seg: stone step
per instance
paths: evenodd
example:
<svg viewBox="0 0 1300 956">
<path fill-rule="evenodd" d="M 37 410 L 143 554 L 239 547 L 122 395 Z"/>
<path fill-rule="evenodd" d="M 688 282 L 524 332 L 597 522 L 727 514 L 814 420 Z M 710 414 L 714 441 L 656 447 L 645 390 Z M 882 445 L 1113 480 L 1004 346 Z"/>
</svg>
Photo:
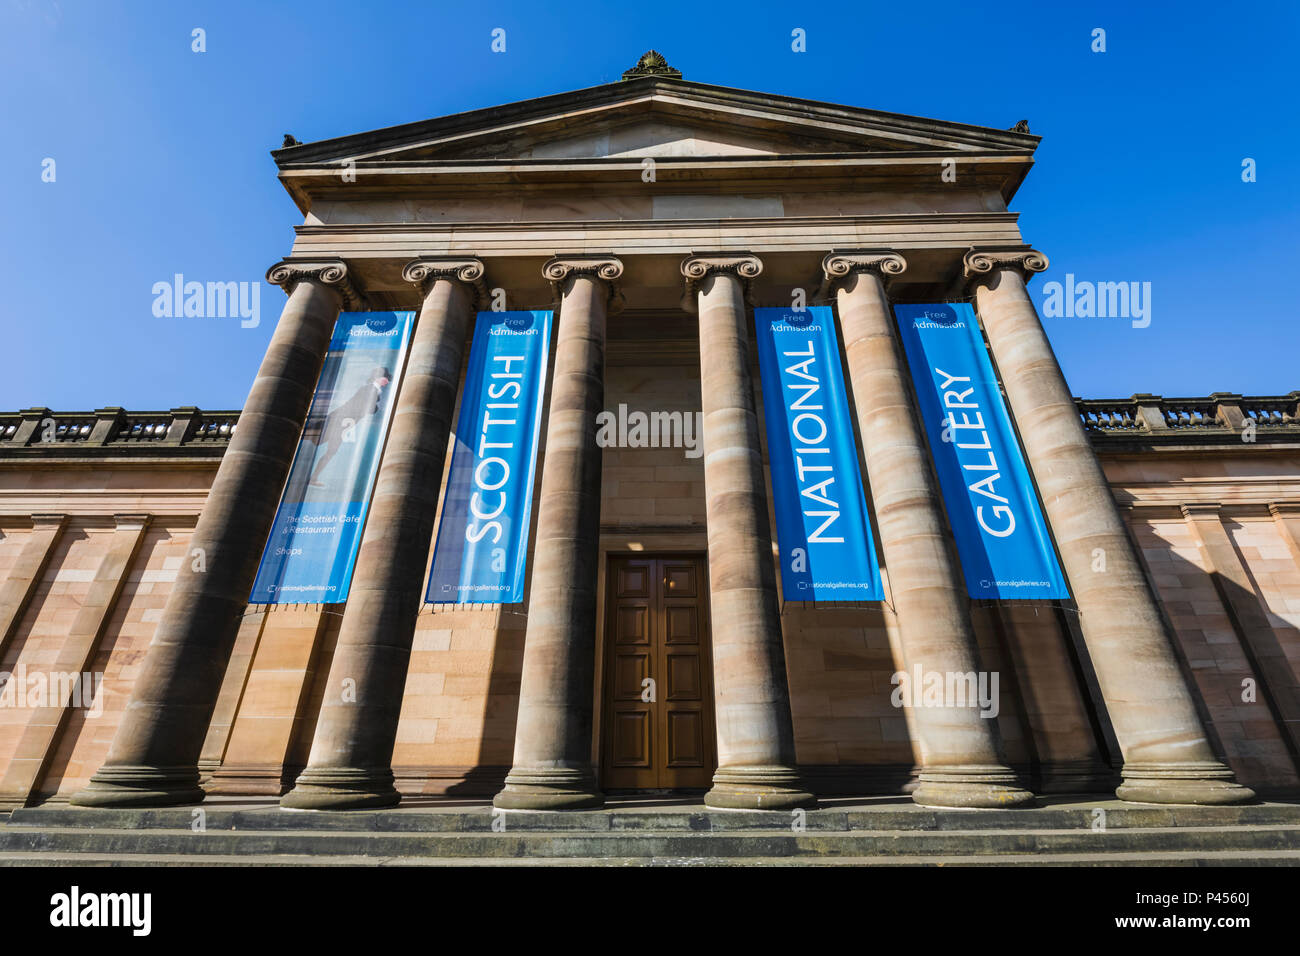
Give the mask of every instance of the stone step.
<svg viewBox="0 0 1300 956">
<path fill-rule="evenodd" d="M 1300 825 L 1300 805 L 1272 803 L 1235 807 L 1161 807 L 1126 804 L 1100 797 L 1094 805 L 1086 802 L 1019 810 L 933 810 L 906 804 L 807 811 L 801 822 L 808 832 L 881 831 L 970 831 L 1004 829 L 1063 830 L 1091 830 L 1103 810 L 1105 829 L 1266 825 Z M 414 807 L 394 810 L 333 812 L 281 810 L 277 805 L 238 807 L 205 804 L 202 812 L 206 830 L 259 831 L 296 830 L 387 832 L 491 832 L 495 816 L 487 805 L 471 808 Z M 697 807 L 670 807 L 653 809 L 621 808 L 596 811 L 539 813 L 509 812 L 503 816 L 510 831 L 552 831 L 615 832 L 648 830 L 702 832 L 749 830 L 788 830 L 795 818 L 790 813 L 713 810 Z M 7 825 L 49 828 L 190 829 L 196 808 L 136 809 L 94 809 L 48 804 L 39 807 L 14 809 Z"/>
<path fill-rule="evenodd" d="M 1295 850 L 1199 851 L 1076 853 L 1043 856 L 1009 855 L 822 857 L 682 857 L 454 858 L 278 855 L 263 856 L 195 854 L 119 854 L 34 852 L 0 854 L 0 867 L 246 867 L 250 865 L 277 867 L 407 867 L 411 866 L 492 867 L 597 867 L 696 866 L 799 867 L 816 866 L 965 867 L 980 866 L 1141 867 L 1195 866 L 1267 867 L 1300 865 L 1300 851 Z"/>
<path fill-rule="evenodd" d="M 0 829 L 0 854 L 56 853 L 237 856 L 291 856 L 448 859 L 667 858 L 690 859 L 814 857 L 1023 856 L 1058 854 L 1237 852 L 1246 856 L 1261 851 L 1300 851 L 1300 826 L 1279 825 L 1050 830 L 1024 829 L 853 831 L 792 832 L 788 829 L 691 832 L 655 830 L 633 831 L 379 832 L 374 831 L 268 830 L 259 831 L 115 828 L 29 827 L 13 821 Z"/>
</svg>

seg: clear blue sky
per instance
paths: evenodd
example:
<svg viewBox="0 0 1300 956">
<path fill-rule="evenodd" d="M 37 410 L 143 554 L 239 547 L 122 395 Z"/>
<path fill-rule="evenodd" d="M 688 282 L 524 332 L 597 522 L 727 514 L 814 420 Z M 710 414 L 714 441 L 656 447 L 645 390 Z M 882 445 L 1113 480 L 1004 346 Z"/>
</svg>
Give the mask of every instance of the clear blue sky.
<svg viewBox="0 0 1300 956">
<path fill-rule="evenodd" d="M 1049 318 L 1045 323 L 1076 395 L 1117 398 L 1140 390 L 1184 397 L 1218 390 L 1268 395 L 1300 388 L 1295 290 L 1300 212 L 1296 4 L 1122 3 L 1061 4 L 677 2 L 545 3 L 286 2 L 121 0 L 0 0 L 0 199 L 4 377 L 0 379 L 0 410 L 39 405 L 70 411 L 114 404 L 141 410 L 195 404 L 213 409 L 241 406 L 284 299 L 278 288 L 263 286 L 261 327 L 243 330 L 237 319 L 156 318 L 151 287 L 178 272 L 197 280 L 256 280 L 289 249 L 299 214 L 278 183 L 268 151 L 289 131 L 305 142 L 612 81 L 651 46 L 696 81 L 1004 128 L 1025 117 L 1042 140 L 1035 167 L 1014 202 L 1025 237 L 1053 260 L 1044 277 L 1152 282 L 1152 323 L 1136 330 L 1124 319 Z M 507 53 L 489 51 L 494 27 L 507 29 Z M 1091 30 L 1107 30 L 1107 53 L 1091 53 Z M 190 52 L 194 27 L 206 29 L 207 53 Z M 1245 156 L 1258 162 L 1258 182 L 1240 181 Z M 791 30 L 806 30 L 807 53 L 791 52 Z M 40 181 L 44 158 L 56 160 L 56 182 Z"/>
</svg>

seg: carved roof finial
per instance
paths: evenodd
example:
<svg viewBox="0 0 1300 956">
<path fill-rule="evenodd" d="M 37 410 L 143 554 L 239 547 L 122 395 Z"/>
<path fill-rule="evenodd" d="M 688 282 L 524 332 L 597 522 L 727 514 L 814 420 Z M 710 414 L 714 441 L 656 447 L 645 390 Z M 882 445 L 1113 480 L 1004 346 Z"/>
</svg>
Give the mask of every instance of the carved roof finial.
<svg viewBox="0 0 1300 956">
<path fill-rule="evenodd" d="M 643 54 L 635 66 L 621 74 L 624 80 L 633 79 L 645 76 L 660 76 L 675 79 L 682 79 L 681 71 L 672 68 L 661 54 L 654 50 L 650 50 Z"/>
</svg>

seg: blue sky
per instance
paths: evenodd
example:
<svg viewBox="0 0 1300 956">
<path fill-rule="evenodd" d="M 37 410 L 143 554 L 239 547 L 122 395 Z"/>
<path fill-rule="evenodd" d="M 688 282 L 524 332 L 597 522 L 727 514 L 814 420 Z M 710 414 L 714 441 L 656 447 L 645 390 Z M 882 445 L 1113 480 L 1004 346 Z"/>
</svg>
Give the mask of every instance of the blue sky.
<svg viewBox="0 0 1300 956">
<path fill-rule="evenodd" d="M 298 212 L 278 183 L 269 153 L 289 131 L 305 142 L 612 81 L 651 46 L 696 81 L 1004 128 L 1023 118 L 1043 137 L 1034 169 L 1014 201 L 1025 237 L 1053 260 L 1039 279 L 1151 282 L 1151 325 L 1140 330 L 1123 318 L 1049 318 L 1044 321 L 1076 395 L 1114 398 L 1141 391 L 1188 397 L 1221 390 L 1270 395 L 1300 388 L 1300 339 L 1293 293 L 1300 208 L 1300 127 L 1296 122 L 1298 4 L 1132 4 L 836 3 L 614 3 L 176 2 L 145 0 L 0 0 L 0 196 L 5 360 L 0 410 L 40 405 L 71 411 L 115 404 L 139 410 L 188 405 L 228 409 L 242 404 L 284 298 L 278 288 L 263 286 L 261 326 L 243 329 L 238 319 L 158 318 L 153 313 L 153 284 L 179 273 L 196 280 L 255 281 L 290 248 Z M 507 53 L 491 53 L 491 30 L 506 29 Z M 191 30 L 205 29 L 207 52 L 191 52 Z M 806 30 L 807 53 L 790 50 L 794 28 Z M 1241 182 L 1245 157 L 1257 162 L 1257 182 Z M 1097 27 L 1106 29 L 1106 53 L 1089 50 Z M 56 181 L 41 182 L 44 159 L 55 159 Z"/>
</svg>

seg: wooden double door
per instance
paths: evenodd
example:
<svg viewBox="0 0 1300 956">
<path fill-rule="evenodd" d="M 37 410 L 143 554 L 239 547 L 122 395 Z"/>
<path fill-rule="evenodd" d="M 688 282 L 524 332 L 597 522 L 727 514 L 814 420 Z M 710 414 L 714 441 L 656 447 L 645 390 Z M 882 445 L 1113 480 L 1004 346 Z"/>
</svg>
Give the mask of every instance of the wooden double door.
<svg viewBox="0 0 1300 956">
<path fill-rule="evenodd" d="M 707 574 L 703 555 L 612 557 L 608 570 L 602 745 L 602 785 L 607 790 L 703 789 L 709 787 L 716 764 L 709 634 Z"/>
</svg>

